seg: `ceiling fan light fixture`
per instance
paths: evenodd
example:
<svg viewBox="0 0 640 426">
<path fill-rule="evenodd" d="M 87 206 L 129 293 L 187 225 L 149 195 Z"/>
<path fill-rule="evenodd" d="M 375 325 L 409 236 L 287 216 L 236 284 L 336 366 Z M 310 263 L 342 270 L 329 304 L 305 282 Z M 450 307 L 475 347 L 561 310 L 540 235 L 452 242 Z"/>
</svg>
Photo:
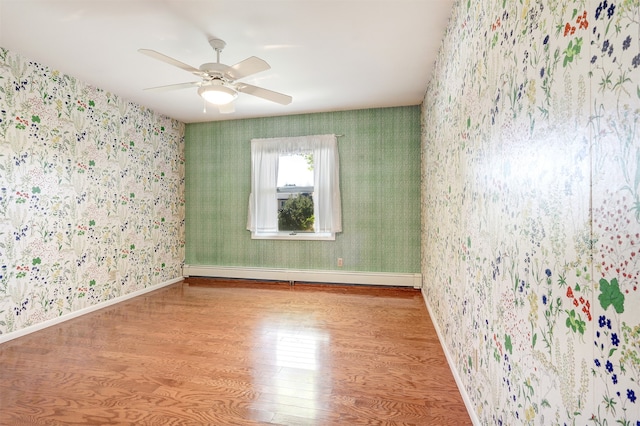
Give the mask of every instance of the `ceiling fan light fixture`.
<svg viewBox="0 0 640 426">
<path fill-rule="evenodd" d="M 239 95 L 236 91 L 228 87 L 221 85 L 212 85 L 208 86 L 203 86 L 198 89 L 198 94 L 206 101 L 212 104 L 217 105 L 224 105 L 229 103 L 233 101 Z"/>
</svg>

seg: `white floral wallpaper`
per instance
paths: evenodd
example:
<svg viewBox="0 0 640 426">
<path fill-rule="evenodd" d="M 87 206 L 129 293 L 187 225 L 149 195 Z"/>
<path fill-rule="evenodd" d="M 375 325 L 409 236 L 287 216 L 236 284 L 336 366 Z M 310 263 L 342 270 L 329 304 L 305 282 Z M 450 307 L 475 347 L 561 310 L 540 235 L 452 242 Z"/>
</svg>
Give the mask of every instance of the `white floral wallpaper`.
<svg viewBox="0 0 640 426">
<path fill-rule="evenodd" d="M 0 334 L 5 334 L 136 291 L 182 277 L 181 267 L 184 257 L 184 125 L 123 100 L 112 94 L 88 85 L 39 63 L 31 62 L 15 53 L 0 48 Z"/>
<path fill-rule="evenodd" d="M 636 0 L 611 1 L 583 0 L 491 0 L 483 1 L 457 0 L 423 106 L 423 259 L 424 292 L 478 421 L 488 425 L 640 425 L 640 115 L 640 2 Z"/>
</svg>

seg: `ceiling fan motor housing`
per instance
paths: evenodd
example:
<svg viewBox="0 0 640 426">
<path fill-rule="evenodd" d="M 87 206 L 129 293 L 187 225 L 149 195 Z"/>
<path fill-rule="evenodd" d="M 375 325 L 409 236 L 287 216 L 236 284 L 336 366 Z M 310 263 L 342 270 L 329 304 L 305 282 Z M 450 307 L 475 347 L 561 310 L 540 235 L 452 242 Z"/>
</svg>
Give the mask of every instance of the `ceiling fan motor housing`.
<svg viewBox="0 0 640 426">
<path fill-rule="evenodd" d="M 229 66 L 219 63 L 204 63 L 199 67 L 200 71 L 205 73 L 211 77 L 215 77 L 218 76 L 223 77 L 225 72 L 228 70 Z"/>
</svg>

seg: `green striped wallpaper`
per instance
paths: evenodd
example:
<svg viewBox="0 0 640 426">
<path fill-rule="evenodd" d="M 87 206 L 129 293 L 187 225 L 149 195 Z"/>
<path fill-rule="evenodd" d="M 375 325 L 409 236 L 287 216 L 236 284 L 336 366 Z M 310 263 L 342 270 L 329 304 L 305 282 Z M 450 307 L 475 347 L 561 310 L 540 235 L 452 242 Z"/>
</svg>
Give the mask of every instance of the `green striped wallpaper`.
<svg viewBox="0 0 640 426">
<path fill-rule="evenodd" d="M 185 136 L 186 176 L 186 263 L 192 265 L 235 266 L 321 270 L 337 269 L 337 257 L 344 258 L 344 271 L 419 273 L 420 269 L 420 106 L 403 107 L 360 110 L 187 124 Z M 339 145 L 343 218 L 343 232 L 338 234 L 335 241 L 252 240 L 246 228 L 247 206 L 250 184 L 250 139 L 256 138 L 297 136 L 328 133 L 339 134 Z"/>
</svg>

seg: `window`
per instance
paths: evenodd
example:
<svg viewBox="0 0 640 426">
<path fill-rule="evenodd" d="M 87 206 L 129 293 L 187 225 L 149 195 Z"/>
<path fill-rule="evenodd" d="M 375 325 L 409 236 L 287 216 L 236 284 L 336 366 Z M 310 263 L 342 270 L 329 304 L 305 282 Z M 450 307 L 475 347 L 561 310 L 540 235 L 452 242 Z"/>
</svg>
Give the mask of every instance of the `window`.
<svg viewBox="0 0 640 426">
<path fill-rule="evenodd" d="M 339 165 L 336 135 L 317 135 L 313 136 L 286 138 L 255 139 L 251 140 L 251 158 L 252 166 L 251 189 L 247 229 L 251 231 L 253 239 L 335 239 L 335 233 L 342 232 L 339 181 Z M 311 181 L 286 181 L 293 178 L 284 172 L 294 167 L 288 164 L 291 157 L 305 160 L 313 177 Z M 288 204 L 298 204 L 291 209 L 307 212 L 292 225 L 283 218 L 282 211 Z M 283 173 L 278 173 L 282 166 Z M 311 208 L 313 215 L 309 214 Z"/>
</svg>

